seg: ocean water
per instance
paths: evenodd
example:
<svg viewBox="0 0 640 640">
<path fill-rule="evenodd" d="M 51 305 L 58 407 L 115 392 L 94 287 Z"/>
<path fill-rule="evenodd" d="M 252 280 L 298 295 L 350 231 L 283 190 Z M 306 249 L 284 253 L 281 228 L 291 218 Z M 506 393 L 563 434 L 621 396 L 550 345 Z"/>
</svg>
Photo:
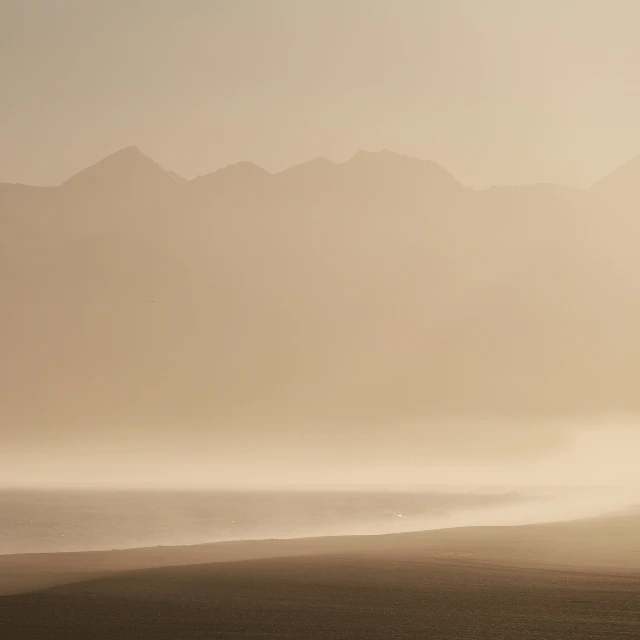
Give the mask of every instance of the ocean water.
<svg viewBox="0 0 640 640">
<path fill-rule="evenodd" d="M 495 493 L 431 491 L 240 491 L 180 492 L 152 491 L 5 490 L 0 492 L 0 554 L 95 550 L 164 545 L 185 545 L 229 540 L 278 538 L 417 530 L 453 517 L 490 510 L 520 503 L 529 499 L 517 493 Z"/>
<path fill-rule="evenodd" d="M 639 510 L 640 491 L 636 489 L 543 489 L 497 490 L 454 488 L 448 489 L 403 490 L 194 491 L 0 490 L 0 554 L 101 550 L 163 545 L 186 545 L 236 540 L 342 535 L 364 535 L 471 526 L 504 526 L 572 520 Z"/>
</svg>

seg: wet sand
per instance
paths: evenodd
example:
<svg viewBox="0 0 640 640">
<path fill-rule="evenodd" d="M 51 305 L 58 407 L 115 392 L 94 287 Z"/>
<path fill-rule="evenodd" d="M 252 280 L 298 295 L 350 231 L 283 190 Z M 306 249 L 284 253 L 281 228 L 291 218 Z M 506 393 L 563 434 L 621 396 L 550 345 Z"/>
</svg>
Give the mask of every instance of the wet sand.
<svg viewBox="0 0 640 640">
<path fill-rule="evenodd" d="M 10 639 L 85 639 L 297 638 L 442 638 L 461 639 L 640 638 L 640 519 L 636 516 L 551 525 L 475 528 L 377 536 L 241 542 L 191 547 L 142 549 L 107 552 L 0 556 L 0 587 L 6 595 L 0 598 L 0 637 Z"/>
</svg>

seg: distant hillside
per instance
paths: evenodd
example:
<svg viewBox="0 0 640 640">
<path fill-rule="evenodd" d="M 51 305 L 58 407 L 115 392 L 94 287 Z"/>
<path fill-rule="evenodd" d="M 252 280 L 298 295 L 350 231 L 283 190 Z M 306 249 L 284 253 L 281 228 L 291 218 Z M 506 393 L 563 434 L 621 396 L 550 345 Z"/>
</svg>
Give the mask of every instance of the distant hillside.
<svg viewBox="0 0 640 640">
<path fill-rule="evenodd" d="M 470 190 L 436 164 L 388 152 L 359 154 L 341 165 L 322 158 L 273 175 L 250 163 L 239 163 L 191 181 L 182 180 L 132 147 L 118 152 L 54 188 L 0 185 L 1 337 L 0 381 L 5 426 L 27 442 L 33 425 L 56 424 L 76 439 L 100 429 L 127 432 L 142 422 L 169 428 L 182 424 L 194 434 L 215 432 L 224 444 L 226 425 L 265 421 L 292 438 L 321 438 L 321 425 L 328 420 L 359 430 L 364 423 L 374 439 L 392 423 L 424 449 L 441 450 L 457 434 L 450 430 L 429 431 L 429 421 L 442 417 L 522 418 L 636 411 L 640 409 L 640 254 L 638 250 L 640 164 L 635 159 L 587 191 L 548 185 Z M 498 434 L 502 447 L 538 447 L 535 435 L 506 428 Z M 492 442 L 481 438 L 470 446 L 491 448 Z"/>
</svg>

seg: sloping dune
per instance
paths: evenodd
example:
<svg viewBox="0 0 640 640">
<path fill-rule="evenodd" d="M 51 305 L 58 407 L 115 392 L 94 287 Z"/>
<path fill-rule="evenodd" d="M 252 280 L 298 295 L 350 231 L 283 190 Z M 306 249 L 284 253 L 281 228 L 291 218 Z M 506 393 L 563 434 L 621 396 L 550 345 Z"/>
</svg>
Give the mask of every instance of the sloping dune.
<svg viewBox="0 0 640 640">
<path fill-rule="evenodd" d="M 474 528 L 378 536 L 267 541 L 91 553 L 9 556 L 0 557 L 0 573 L 5 594 L 54 584 L 59 586 L 0 598 L 0 637 L 13 639 L 217 638 L 458 638 L 463 639 L 640 638 L 640 518 L 631 516 L 548 525 Z"/>
<path fill-rule="evenodd" d="M 303 558 L 273 559 L 146 570 L 34 593 L 0 598 L 0 632 L 9 639 L 101 639 L 282 638 L 301 639 L 350 638 L 545 639 L 635 638 L 640 631 L 640 579 L 611 574 L 591 574 L 421 561 L 417 562 L 344 556 L 319 556 Z"/>
</svg>

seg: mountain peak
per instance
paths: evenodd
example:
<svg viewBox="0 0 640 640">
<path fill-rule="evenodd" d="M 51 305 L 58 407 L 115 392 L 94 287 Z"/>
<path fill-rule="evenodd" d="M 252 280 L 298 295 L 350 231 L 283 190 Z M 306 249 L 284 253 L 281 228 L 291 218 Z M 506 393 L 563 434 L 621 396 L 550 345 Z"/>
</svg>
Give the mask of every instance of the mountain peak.
<svg viewBox="0 0 640 640">
<path fill-rule="evenodd" d="M 140 149 L 137 145 L 130 145 L 119 150 L 115 152 L 106 158 L 109 158 L 140 158 L 148 158 Z"/>
<path fill-rule="evenodd" d="M 637 155 L 626 162 L 602 178 L 601 180 L 594 184 L 592 188 L 598 191 L 616 191 L 622 193 L 640 194 L 640 155 Z"/>
<path fill-rule="evenodd" d="M 294 169 L 298 167 L 315 168 L 333 167 L 337 166 L 337 163 L 323 156 L 319 156 L 290 168 L 290 169 Z"/>
<path fill-rule="evenodd" d="M 193 182 L 201 186 L 217 186 L 224 185 L 228 187 L 234 185 L 244 186 L 249 181 L 263 181 L 271 176 L 266 170 L 254 163 L 249 161 L 243 161 L 236 163 L 227 165 L 218 169 L 211 173 L 195 178 Z"/>
<path fill-rule="evenodd" d="M 451 187 L 458 187 L 462 186 L 449 172 L 435 162 L 423 160 L 384 149 L 378 152 L 360 150 L 349 160 L 342 165 L 345 169 L 360 175 L 364 178 L 371 179 L 373 174 L 397 181 L 411 183 L 415 185 L 447 185 Z"/>
<path fill-rule="evenodd" d="M 106 157 L 76 174 L 63 183 L 63 186 L 81 188 L 123 188 L 137 186 L 147 188 L 151 186 L 158 186 L 162 183 L 174 183 L 178 182 L 172 175 L 153 160 L 147 156 L 136 146 L 128 146 Z"/>
<path fill-rule="evenodd" d="M 269 175 L 265 169 L 250 161 L 241 161 L 237 163 L 230 164 L 215 171 L 214 174 L 231 173 L 249 175 L 249 174 L 258 175 Z"/>
<path fill-rule="evenodd" d="M 278 176 L 288 178 L 296 178 L 304 176 L 304 177 L 312 175 L 322 174 L 327 171 L 332 171 L 338 166 L 335 162 L 325 157 L 317 157 L 315 158 L 290 167 L 277 174 Z"/>
<path fill-rule="evenodd" d="M 395 158 L 397 159 L 402 158 L 418 161 L 416 158 L 412 158 L 389 150 L 390 149 L 383 149 L 377 152 L 366 150 L 358 150 L 348 162 L 370 160 L 380 159 L 387 160 Z"/>
</svg>

